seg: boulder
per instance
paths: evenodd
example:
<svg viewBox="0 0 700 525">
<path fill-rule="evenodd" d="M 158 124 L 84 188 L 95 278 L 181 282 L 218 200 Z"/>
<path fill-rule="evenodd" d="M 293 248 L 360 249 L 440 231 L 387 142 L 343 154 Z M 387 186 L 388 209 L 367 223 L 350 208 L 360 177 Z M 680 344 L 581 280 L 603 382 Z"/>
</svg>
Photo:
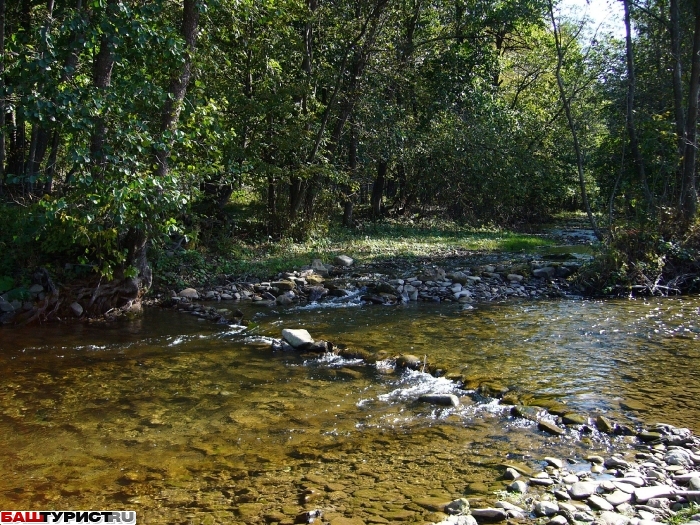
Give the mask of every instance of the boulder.
<svg viewBox="0 0 700 525">
<path fill-rule="evenodd" d="M 198 299 L 199 295 L 196 289 L 192 288 L 186 288 L 184 289 L 178 293 L 178 296 L 181 297 L 191 299 Z"/>
<path fill-rule="evenodd" d="M 82 306 L 77 302 L 73 302 L 69 307 L 72 313 L 75 317 L 80 317 L 83 313 L 84 311 Z"/>
<path fill-rule="evenodd" d="M 334 258 L 334 264 L 337 266 L 349 267 L 350 266 L 354 263 L 353 259 L 346 255 L 339 255 Z"/>
<path fill-rule="evenodd" d="M 324 277 L 328 276 L 328 270 L 321 260 L 319 259 L 314 259 L 311 266 L 313 270 L 315 273 Z"/>
<path fill-rule="evenodd" d="M 293 281 L 289 280 L 279 280 L 281 281 L 276 281 L 272 283 L 271 284 L 272 287 L 276 287 L 277 288 L 281 291 L 290 291 L 295 289 L 296 285 Z"/>
<path fill-rule="evenodd" d="M 314 342 L 314 340 L 306 329 L 282 329 L 282 335 L 283 339 L 289 343 L 293 348 L 297 349 L 312 345 Z"/>
</svg>

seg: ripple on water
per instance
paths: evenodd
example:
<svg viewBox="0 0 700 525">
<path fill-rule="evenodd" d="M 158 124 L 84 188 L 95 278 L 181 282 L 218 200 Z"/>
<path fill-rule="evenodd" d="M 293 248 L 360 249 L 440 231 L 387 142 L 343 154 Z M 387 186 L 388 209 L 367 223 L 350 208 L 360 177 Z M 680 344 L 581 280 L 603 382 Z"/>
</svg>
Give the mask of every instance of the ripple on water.
<svg viewBox="0 0 700 525">
<path fill-rule="evenodd" d="M 583 439 L 570 429 L 561 437 L 545 435 L 532 422 L 511 417 L 508 407 L 460 388 L 454 382 L 413 371 L 391 374 L 392 356 L 404 352 L 438 363 L 445 372 L 460 374 L 476 386 L 485 382 L 506 387 L 528 399 L 549 399 L 591 416 L 601 412 L 621 422 L 662 421 L 693 428 L 700 419 L 700 386 L 695 367 L 700 351 L 695 320 L 700 308 L 697 297 L 665 300 L 611 301 L 556 300 L 480 306 L 465 316 L 456 305 L 405 305 L 394 308 L 317 308 L 270 311 L 257 317 L 253 330 L 197 322 L 191 315 L 149 311 L 143 320 L 127 325 L 103 327 L 48 327 L 0 333 L 0 469 L 13 475 L 0 478 L 0 504 L 23 508 L 97 508 L 109 502 L 134 508 L 153 524 L 195 519 L 259 522 L 265 514 L 280 513 L 290 518 L 303 509 L 298 494 L 313 489 L 319 495 L 313 506 L 336 509 L 340 501 L 348 513 L 363 518 L 401 513 L 400 520 L 431 521 L 413 502 L 427 495 L 452 499 L 464 494 L 490 497 L 504 486 L 496 474 L 502 461 L 515 458 L 526 462 L 547 455 L 580 456 L 625 446 L 622 442 L 594 431 Z M 285 326 L 306 327 L 315 336 L 380 356 L 374 366 L 351 359 L 270 351 L 269 346 Z M 415 402 L 422 393 L 454 393 L 462 399 L 458 407 L 443 407 Z"/>
</svg>

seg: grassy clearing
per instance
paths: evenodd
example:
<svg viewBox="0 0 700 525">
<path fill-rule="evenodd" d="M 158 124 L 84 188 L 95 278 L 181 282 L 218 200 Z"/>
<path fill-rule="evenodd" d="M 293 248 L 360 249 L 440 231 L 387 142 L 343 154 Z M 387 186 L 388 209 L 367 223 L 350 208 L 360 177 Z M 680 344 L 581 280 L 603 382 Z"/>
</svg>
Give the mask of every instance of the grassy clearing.
<svg viewBox="0 0 700 525">
<path fill-rule="evenodd" d="M 290 239 L 283 239 L 278 241 L 246 242 L 229 239 L 224 243 L 220 243 L 216 251 L 191 250 L 168 257 L 161 253 L 156 255 L 154 268 L 160 284 L 177 286 L 205 282 L 218 275 L 267 278 L 280 272 L 302 267 L 317 258 L 330 263 L 335 255 L 346 254 L 362 263 L 374 262 L 396 258 L 411 259 L 427 257 L 435 258 L 463 255 L 467 252 L 509 252 L 513 253 L 533 251 L 540 247 L 554 245 L 554 241 L 543 236 L 494 230 L 472 229 L 449 223 L 422 225 L 381 223 L 367 225 L 356 230 L 335 229 L 322 234 L 312 235 L 306 242 L 295 242 Z"/>
</svg>

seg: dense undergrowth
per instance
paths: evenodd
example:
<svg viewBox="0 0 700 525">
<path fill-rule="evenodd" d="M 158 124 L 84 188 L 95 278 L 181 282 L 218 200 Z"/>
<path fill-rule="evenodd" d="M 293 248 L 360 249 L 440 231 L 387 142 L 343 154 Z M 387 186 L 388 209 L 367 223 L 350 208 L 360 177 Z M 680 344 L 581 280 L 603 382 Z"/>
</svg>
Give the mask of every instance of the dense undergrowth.
<svg viewBox="0 0 700 525">
<path fill-rule="evenodd" d="M 578 285 L 585 291 L 593 295 L 669 295 L 700 292 L 700 223 L 696 222 L 688 227 L 683 225 L 676 215 L 661 209 L 655 221 L 621 223 L 610 229 L 605 243 L 601 244 L 593 261 L 587 265 L 577 278 Z"/>
<path fill-rule="evenodd" d="M 177 236 L 151 239 L 149 258 L 153 270 L 155 291 L 213 284 L 223 276 L 244 279 L 253 277 L 263 279 L 310 264 L 314 258 L 329 262 L 337 255 L 346 254 L 363 263 L 400 259 L 434 258 L 438 264 L 441 258 L 469 255 L 474 252 L 534 252 L 537 248 L 555 244 L 555 240 L 540 233 L 525 233 L 488 226 L 476 227 L 458 223 L 436 213 L 373 220 L 360 209 L 353 228 L 342 227 L 338 217 L 315 224 L 305 224 L 302 238 L 293 239 L 292 235 L 273 237 L 267 235 L 258 202 L 248 196 L 236 198 L 214 219 L 202 212 L 185 217 L 183 231 Z M 700 224 L 681 228 L 675 215 L 661 211 L 655 221 L 619 222 L 609 230 L 605 242 L 596 246 L 596 257 L 576 276 L 576 283 L 583 292 L 591 295 L 664 294 L 700 292 Z M 0 293 L 9 293 L 8 299 L 26 299 L 35 269 L 45 267 L 58 285 L 64 285 L 99 274 L 101 264 L 79 243 L 70 243 L 61 238 L 61 233 L 45 227 L 42 218 L 32 214 L 30 208 L 3 206 L 6 227 L 0 230 Z M 541 232 L 541 226 L 529 225 L 522 231 Z M 570 214 L 556 219 L 562 221 L 573 218 Z"/>
</svg>

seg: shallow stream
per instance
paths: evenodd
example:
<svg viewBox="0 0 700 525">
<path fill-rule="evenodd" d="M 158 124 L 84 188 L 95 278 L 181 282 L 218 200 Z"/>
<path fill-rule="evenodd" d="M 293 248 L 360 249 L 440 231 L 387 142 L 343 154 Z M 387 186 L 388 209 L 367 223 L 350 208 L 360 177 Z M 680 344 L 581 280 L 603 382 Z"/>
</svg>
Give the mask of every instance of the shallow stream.
<svg viewBox="0 0 700 525">
<path fill-rule="evenodd" d="M 243 312 L 254 322 L 249 329 L 208 323 L 188 314 L 150 309 L 142 319 L 109 325 L 44 326 L 0 330 L 0 508 L 38 510 L 108 509 L 137 511 L 140 523 L 274 523 L 288 521 L 304 510 L 322 508 L 328 516 L 358 517 L 365 523 L 426 523 L 438 518 L 429 502 L 468 496 L 471 501 L 491 501 L 505 483 L 498 480 L 505 462 L 535 467 L 544 455 L 557 455 L 575 460 L 592 453 L 630 448 L 629 439 L 569 429 L 563 437 L 548 436 L 529 422 L 513 418 L 498 401 L 420 372 L 393 372 L 386 360 L 376 364 L 270 350 L 270 338 L 279 337 L 283 328 L 307 328 L 314 337 L 389 356 L 412 354 L 469 376 L 469 386 L 508 387 L 533 403 L 559 402 L 584 415 L 602 414 L 630 426 L 663 422 L 700 431 L 699 298 L 674 299 L 594 301 L 566 299 L 486 305 L 468 311 L 454 305 L 357 306 L 353 302 L 278 310 L 249 308 Z M 447 408 L 417 403 L 418 395 L 430 392 L 454 393 L 461 397 L 461 406 Z"/>
</svg>

